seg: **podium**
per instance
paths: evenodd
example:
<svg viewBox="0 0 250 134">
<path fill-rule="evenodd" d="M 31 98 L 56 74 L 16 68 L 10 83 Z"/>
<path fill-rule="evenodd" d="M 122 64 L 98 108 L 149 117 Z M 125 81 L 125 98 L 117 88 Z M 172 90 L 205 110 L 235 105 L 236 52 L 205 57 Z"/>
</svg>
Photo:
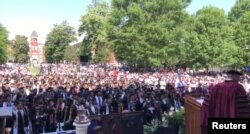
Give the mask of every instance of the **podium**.
<svg viewBox="0 0 250 134">
<path fill-rule="evenodd" d="M 186 95 L 184 99 L 185 99 L 184 107 L 185 111 L 185 134 L 201 134 L 202 132 L 200 125 L 200 113 L 202 105 L 203 99 L 197 96 Z"/>
<path fill-rule="evenodd" d="M 200 96 L 190 95 L 186 95 L 184 99 L 185 99 L 185 105 L 184 103 L 185 113 L 185 134 L 200 134 L 205 131 L 203 130 L 202 130 L 200 126 L 201 122 L 201 116 L 200 114 L 202 106 L 203 100 Z M 250 116 L 250 99 L 248 96 L 244 95 L 242 96 L 237 96 L 236 98 L 236 102 L 237 106 L 236 109 L 236 118 L 249 118 Z"/>
<path fill-rule="evenodd" d="M 0 134 L 5 134 L 5 122 L 6 118 L 13 116 L 12 115 L 12 107 L 0 107 Z"/>
</svg>

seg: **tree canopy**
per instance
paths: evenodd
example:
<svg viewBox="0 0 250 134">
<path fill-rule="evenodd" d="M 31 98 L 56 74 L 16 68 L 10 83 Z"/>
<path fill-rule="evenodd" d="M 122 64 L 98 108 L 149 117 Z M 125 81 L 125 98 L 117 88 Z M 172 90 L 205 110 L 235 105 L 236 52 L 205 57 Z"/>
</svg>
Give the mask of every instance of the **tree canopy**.
<svg viewBox="0 0 250 134">
<path fill-rule="evenodd" d="M 250 11 L 250 0 L 237 0 L 235 4 L 232 8 L 231 11 L 230 11 L 228 16 L 230 21 L 234 22 L 235 21 L 236 21 L 244 15 L 245 13 Z"/>
<path fill-rule="evenodd" d="M 250 7 L 250 0 L 237 0 L 235 4 L 228 14 L 218 7 L 210 6 L 204 7 L 191 16 L 185 9 L 191 2 L 191 0 L 112 0 L 110 7 L 105 1 L 99 0 L 94 0 L 92 6 L 91 4 L 86 14 L 81 17 L 81 24 L 79 30 L 80 34 L 86 35 L 84 39 L 83 38 L 80 53 L 93 56 L 91 52 L 94 50 L 95 54 L 100 56 L 97 61 L 104 61 L 109 50 L 113 50 L 118 61 L 127 63 L 131 65 L 145 67 L 156 67 L 164 65 L 169 66 L 180 66 L 200 68 L 207 68 L 215 66 L 224 67 L 243 67 L 249 65 L 250 55 L 249 51 L 250 35 Z"/>
<path fill-rule="evenodd" d="M 28 54 L 29 50 L 29 46 L 28 39 L 26 36 L 22 35 L 17 35 L 16 34 L 15 39 L 13 43 L 13 48 L 15 61 L 21 63 L 27 62 L 29 58 Z"/>
<path fill-rule="evenodd" d="M 220 65 L 223 66 L 224 62 L 221 62 L 221 58 L 225 56 L 222 51 L 224 47 L 224 45 L 228 46 L 228 43 L 230 35 L 229 20 L 228 22 L 227 17 L 224 12 L 224 11 L 216 7 L 215 7 L 209 6 L 211 7 L 205 7 L 200 10 L 198 10 L 195 16 L 195 22 L 189 26 L 193 27 L 192 31 L 194 36 L 196 36 L 189 40 L 192 40 L 191 48 L 190 49 L 193 54 L 190 58 L 193 59 L 193 65 L 199 67 L 207 67 Z"/>
<path fill-rule="evenodd" d="M 63 60 L 74 61 L 81 55 L 86 55 L 91 57 L 91 61 L 95 63 L 108 61 L 109 55 L 114 51 L 116 59 L 120 62 L 128 63 L 130 65 L 141 67 L 158 67 L 163 65 L 168 66 L 180 66 L 200 68 L 207 68 L 215 66 L 224 67 L 242 67 L 249 66 L 250 56 L 250 0 L 237 0 L 235 4 L 228 14 L 218 7 L 210 6 L 204 7 L 191 15 L 186 10 L 192 0 L 111 0 L 111 5 L 104 0 L 93 0 L 93 4 L 89 5 L 87 12 L 80 17 L 80 25 L 78 31 L 84 38 L 76 47 L 68 45 L 76 40 L 76 33 L 73 27 L 66 21 L 59 24 L 55 24 L 53 28 L 46 38 L 45 49 L 46 59 L 48 63 L 59 62 Z M 6 63 L 9 52 L 9 57 L 13 56 L 18 62 L 25 62 L 28 58 L 28 46 L 27 37 L 18 35 L 13 42 L 8 41 L 8 33 L 5 27 L 0 24 L 0 63 Z"/>
<path fill-rule="evenodd" d="M 66 47 L 65 50 L 64 57 L 63 59 L 69 63 L 77 63 L 78 60 L 80 55 L 80 43 L 76 43 L 78 44 L 71 45 Z"/>
<path fill-rule="evenodd" d="M 7 51 L 8 37 L 8 32 L 4 26 L 0 23 L 0 64 L 2 64 L 6 62 L 8 57 L 7 55 Z"/>
<path fill-rule="evenodd" d="M 78 31 L 79 31 L 80 35 L 84 35 L 84 38 L 82 42 L 82 50 L 81 55 L 86 55 L 90 56 L 93 62 L 99 62 L 106 61 L 108 57 L 109 49 L 109 43 L 107 39 L 107 22 L 109 14 L 109 5 L 105 1 L 93 0 L 93 2 L 89 7 L 86 14 L 81 17 L 81 24 Z"/>
<path fill-rule="evenodd" d="M 63 21 L 63 22 L 59 24 L 55 24 L 53 28 L 49 34 L 47 36 L 45 44 L 45 54 L 47 62 L 51 63 L 54 62 L 59 62 L 63 60 L 65 51 L 67 47 L 72 42 L 77 40 L 75 36 L 76 34 L 76 33 L 73 27 L 69 25 L 70 24 L 66 21 Z"/>
<path fill-rule="evenodd" d="M 85 34 L 81 47 L 81 53 L 86 53 L 91 55 L 91 50 L 95 50 L 95 54 L 101 57 L 107 56 L 104 48 L 108 48 L 113 50 L 118 61 L 127 63 L 131 65 L 147 67 L 151 67 L 164 65 L 169 66 L 182 66 L 200 68 L 207 68 L 215 66 L 224 67 L 238 67 L 249 66 L 250 32 L 250 10 L 249 6 L 250 0 L 237 0 L 228 15 L 223 10 L 213 6 L 204 7 L 198 11 L 193 15 L 188 14 L 185 9 L 191 2 L 191 0 L 133 0 L 111 0 L 111 7 L 101 0 L 95 0 L 88 10 L 86 14 L 82 16 L 79 31 L 81 34 Z M 105 60 L 101 58 L 99 61 Z"/>
</svg>

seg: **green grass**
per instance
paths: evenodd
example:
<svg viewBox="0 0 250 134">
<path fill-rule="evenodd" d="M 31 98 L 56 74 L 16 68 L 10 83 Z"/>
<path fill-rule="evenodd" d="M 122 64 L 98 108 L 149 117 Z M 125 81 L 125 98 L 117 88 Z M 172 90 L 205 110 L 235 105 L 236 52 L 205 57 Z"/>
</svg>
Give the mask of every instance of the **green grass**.
<svg viewBox="0 0 250 134">
<path fill-rule="evenodd" d="M 30 74 L 34 76 L 39 75 L 40 71 L 41 70 L 37 67 L 29 66 L 28 68 L 30 73 L 32 73 Z"/>
</svg>

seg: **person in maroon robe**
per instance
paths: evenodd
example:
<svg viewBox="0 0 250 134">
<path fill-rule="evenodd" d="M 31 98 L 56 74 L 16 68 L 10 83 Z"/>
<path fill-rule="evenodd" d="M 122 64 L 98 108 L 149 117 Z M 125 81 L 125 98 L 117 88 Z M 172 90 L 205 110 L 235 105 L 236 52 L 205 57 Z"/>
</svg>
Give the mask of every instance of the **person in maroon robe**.
<svg viewBox="0 0 250 134">
<path fill-rule="evenodd" d="M 240 78 L 242 74 L 241 72 L 235 70 L 231 70 L 227 72 L 228 79 L 221 83 L 215 84 L 217 85 L 211 86 L 209 93 L 205 98 L 202 106 L 201 113 L 201 127 L 203 131 L 203 133 L 207 133 L 208 118 L 235 118 L 236 116 L 236 109 L 237 105 L 236 101 L 236 97 L 240 95 L 246 95 L 246 91 L 245 90 L 241 84 L 239 84 Z"/>
</svg>

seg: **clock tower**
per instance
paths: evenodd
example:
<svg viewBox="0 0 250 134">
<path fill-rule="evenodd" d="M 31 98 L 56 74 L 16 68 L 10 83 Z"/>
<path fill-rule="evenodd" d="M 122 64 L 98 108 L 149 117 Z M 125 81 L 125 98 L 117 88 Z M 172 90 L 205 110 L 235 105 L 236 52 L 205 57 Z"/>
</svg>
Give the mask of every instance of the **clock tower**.
<svg viewBox="0 0 250 134">
<path fill-rule="evenodd" d="M 29 52 L 30 62 L 35 64 L 40 63 L 38 64 L 45 62 L 45 54 L 44 45 L 40 43 L 38 43 L 38 35 L 36 31 L 33 31 L 30 37 L 29 50 Z"/>
</svg>

